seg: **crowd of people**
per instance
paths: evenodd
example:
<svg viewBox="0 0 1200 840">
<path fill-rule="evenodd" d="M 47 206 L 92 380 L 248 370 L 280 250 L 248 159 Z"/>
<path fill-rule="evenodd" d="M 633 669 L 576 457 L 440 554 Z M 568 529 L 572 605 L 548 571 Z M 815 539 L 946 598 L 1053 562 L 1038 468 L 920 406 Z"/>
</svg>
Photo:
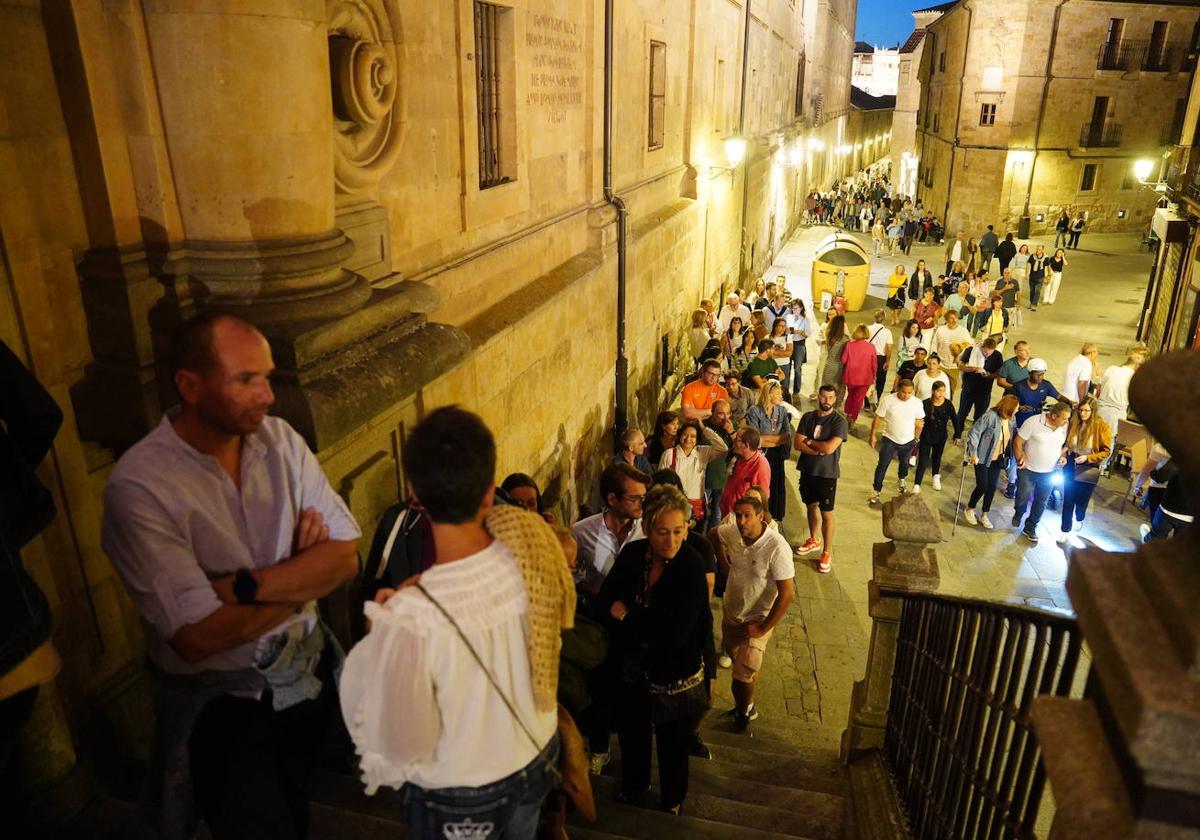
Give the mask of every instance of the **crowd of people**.
<svg viewBox="0 0 1200 840">
<path fill-rule="evenodd" d="M 305 836 L 312 767 L 339 714 L 368 794 L 383 786 L 399 789 L 413 836 L 433 836 L 527 836 L 570 795 L 585 812 L 591 803 L 576 775 L 604 769 L 615 733 L 622 751 L 620 801 L 641 804 L 651 788 L 651 754 L 657 751 L 659 806 L 676 815 L 686 809 L 689 759 L 712 757 L 701 733 L 720 668 L 732 673 L 731 728 L 744 734 L 760 715 L 754 696 L 770 639 L 796 599 L 796 563 L 810 557 L 818 574 L 832 570 L 841 456 L 861 417 L 871 418 L 859 435 L 877 452 L 869 504 L 879 504 L 895 461 L 899 494 L 942 491 L 943 465 L 960 457 L 975 479 L 961 516 L 971 526 L 994 531 L 992 504 L 998 491 L 1014 501 L 1010 524 L 1032 542 L 1053 495 L 1061 493 L 1060 542 L 1083 524 L 1098 481 L 1113 463 L 1118 428 L 1129 414 L 1129 384 L 1148 351 L 1135 344 L 1122 363 L 1100 370 L 1097 345 L 1087 340 L 1060 373 L 1012 333 L 1024 309 L 1053 303 L 1067 259 L 996 236 L 990 226 L 977 242 L 960 232 L 947 244 L 945 273 L 896 265 L 885 305 L 854 324 L 842 307 L 812 314 L 781 276 L 696 307 L 689 336 L 696 363 L 675 408 L 658 413 L 651 430 L 623 429 L 619 449 L 598 475 L 599 511 L 560 524 L 531 475 L 515 472 L 496 484 L 496 441 L 478 415 L 454 406 L 432 410 L 409 432 L 400 454 L 408 495 L 378 522 L 364 569 L 357 563 L 361 528 L 303 440 L 285 421 L 272 416 L 270 344 L 253 326 L 230 314 L 206 313 L 183 323 L 171 341 L 168 363 L 180 403 L 120 459 L 105 486 L 102 543 L 147 627 L 148 651 L 160 690 L 155 762 L 163 835 L 185 838 L 202 815 L 214 837 Z M 1166 450 L 1157 444 L 1136 482 L 1136 496 L 1152 512 L 1145 539 L 1165 538 L 1192 521 L 1179 473 Z M 322 620 L 315 601 L 356 578 L 365 624 L 348 654 Z M 836 193 L 831 217 L 875 223 L 871 208 L 892 198 L 885 174 Z M 784 535 L 791 463 L 803 509 L 797 546 Z"/>
</svg>

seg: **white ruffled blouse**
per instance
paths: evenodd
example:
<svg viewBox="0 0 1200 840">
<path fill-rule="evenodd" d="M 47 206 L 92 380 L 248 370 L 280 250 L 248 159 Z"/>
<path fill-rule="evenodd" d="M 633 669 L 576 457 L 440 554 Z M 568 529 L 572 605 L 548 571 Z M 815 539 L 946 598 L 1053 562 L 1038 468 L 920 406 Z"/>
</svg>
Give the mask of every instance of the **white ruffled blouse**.
<svg viewBox="0 0 1200 840">
<path fill-rule="evenodd" d="M 372 629 L 347 655 L 339 687 L 343 715 L 360 757 L 362 777 L 369 795 L 382 786 L 398 788 L 408 781 L 423 788 L 474 787 L 497 781 L 527 765 L 538 752 L 451 625 L 421 591 L 412 586 L 397 593 L 383 606 L 370 603 L 364 607 Z M 422 585 L 453 616 L 536 740 L 544 746 L 557 730 L 557 711 L 539 712 L 534 704 L 524 622 L 527 600 L 523 579 L 512 553 L 496 540 L 488 548 L 468 558 L 430 568 L 421 578 Z"/>
</svg>

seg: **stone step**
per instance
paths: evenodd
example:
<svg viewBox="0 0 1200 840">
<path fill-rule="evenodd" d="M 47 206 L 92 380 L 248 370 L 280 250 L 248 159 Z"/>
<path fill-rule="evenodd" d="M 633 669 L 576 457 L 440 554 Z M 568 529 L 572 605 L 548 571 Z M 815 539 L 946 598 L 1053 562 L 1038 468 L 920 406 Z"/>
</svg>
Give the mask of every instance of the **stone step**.
<svg viewBox="0 0 1200 840">
<path fill-rule="evenodd" d="M 716 822 L 723 822 L 817 840 L 836 840 L 840 837 L 845 800 L 842 796 L 773 785 L 758 781 L 748 781 L 739 777 L 718 777 L 707 773 L 689 772 L 689 788 L 685 806 L 686 813 Z M 597 800 L 598 826 L 603 827 L 605 810 L 620 789 L 619 779 L 609 776 L 593 777 L 593 789 Z M 645 800 L 648 807 L 657 806 L 659 793 L 655 784 Z"/>
<path fill-rule="evenodd" d="M 647 799 L 652 807 L 636 807 L 613 802 L 598 803 L 599 818 L 596 824 L 580 823 L 577 816 L 570 817 L 568 833 L 574 839 L 577 825 L 589 830 L 603 832 L 598 836 L 613 836 L 625 838 L 646 838 L 650 840 L 674 840 L 681 837 L 690 840 L 770 840 L 792 835 L 735 824 L 715 821 L 692 815 L 695 807 L 690 794 L 683 815 L 677 816 L 654 809 L 658 799 Z"/>
<path fill-rule="evenodd" d="M 846 791 L 842 768 L 835 761 L 816 763 L 803 759 L 756 753 L 751 750 L 739 750 L 719 746 L 713 749 L 714 760 L 689 759 L 689 774 L 693 777 L 705 776 L 718 779 L 740 779 L 751 782 L 758 782 L 795 790 L 804 790 L 840 796 Z M 615 753 L 613 759 L 605 769 L 605 775 L 621 777 L 621 757 Z M 652 759 L 652 779 L 657 777 L 657 763 Z"/>
<path fill-rule="evenodd" d="M 849 801 L 853 805 L 847 809 L 844 837 L 848 840 L 906 840 L 910 837 L 903 808 L 878 749 L 874 750 L 852 762 L 848 769 L 849 783 Z"/>
<path fill-rule="evenodd" d="M 1152 602 L 1140 585 L 1134 570 L 1142 555 L 1111 555 L 1094 548 L 1075 555 L 1068 574 L 1067 589 L 1092 655 L 1092 666 L 1100 679 L 1107 704 L 1145 784 L 1169 791 L 1187 792 L 1200 789 L 1200 680 L 1191 678 Z"/>
<path fill-rule="evenodd" d="M 1200 680 L 1200 612 L 1195 608 L 1200 599 L 1200 567 L 1194 562 L 1194 555 L 1200 555 L 1200 544 L 1196 547 L 1193 557 L 1188 557 L 1182 552 L 1171 550 L 1164 544 L 1151 543 L 1143 547 L 1134 566 L 1134 574 L 1163 623 L 1191 678 Z"/>
<path fill-rule="evenodd" d="M 764 715 L 751 724 L 753 747 L 756 751 L 822 758 L 838 754 L 842 730 L 813 724 L 797 723 L 793 729 L 787 721 L 776 721 Z M 702 738 L 718 743 L 728 743 L 735 746 L 747 741 L 747 736 L 735 730 L 733 717 L 728 715 L 710 715 L 701 726 Z"/>
</svg>

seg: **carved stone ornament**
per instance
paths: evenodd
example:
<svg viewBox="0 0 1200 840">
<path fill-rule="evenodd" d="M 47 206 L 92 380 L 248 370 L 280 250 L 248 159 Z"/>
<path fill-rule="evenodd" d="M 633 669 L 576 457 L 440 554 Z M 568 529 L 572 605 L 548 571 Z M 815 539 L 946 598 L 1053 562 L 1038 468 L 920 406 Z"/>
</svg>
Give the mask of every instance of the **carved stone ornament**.
<svg viewBox="0 0 1200 840">
<path fill-rule="evenodd" d="M 396 0 L 326 0 L 333 104 L 335 182 L 340 193 L 361 193 L 374 186 L 393 165 L 402 146 L 404 134 L 402 68 L 399 58 L 400 20 Z"/>
</svg>

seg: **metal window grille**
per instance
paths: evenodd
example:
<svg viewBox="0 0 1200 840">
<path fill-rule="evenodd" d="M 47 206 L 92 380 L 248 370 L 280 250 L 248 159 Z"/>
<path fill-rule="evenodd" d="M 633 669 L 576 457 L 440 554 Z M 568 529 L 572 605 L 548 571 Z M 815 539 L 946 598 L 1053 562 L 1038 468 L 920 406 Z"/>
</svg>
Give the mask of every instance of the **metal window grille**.
<svg viewBox="0 0 1200 840">
<path fill-rule="evenodd" d="M 651 40 L 649 53 L 648 144 L 649 149 L 658 149 L 664 145 L 665 131 L 666 65 L 666 43 Z"/>
<path fill-rule="evenodd" d="M 1090 163 L 1083 165 L 1081 179 L 1080 191 L 1090 191 L 1095 189 L 1099 165 Z"/>
<path fill-rule="evenodd" d="M 1044 693 L 1069 697 L 1080 684 L 1076 677 L 1082 639 L 1072 619 L 1032 609 L 942 596 L 906 595 L 902 609 L 884 751 L 909 817 L 913 837 L 940 839 L 971 837 L 1032 839 L 1045 779 L 1038 746 L 1028 719 L 1033 698 Z"/>
<path fill-rule="evenodd" d="M 997 107 L 995 103 L 984 103 L 981 105 L 980 120 L 980 126 L 991 126 L 995 124 L 996 114 Z"/>
<path fill-rule="evenodd" d="M 475 48 L 479 149 L 479 189 L 485 189 L 505 182 L 509 179 L 503 174 L 504 152 L 501 141 L 502 102 L 501 97 L 501 46 L 499 36 L 500 16 L 507 11 L 504 7 L 476 0 L 474 7 Z"/>
</svg>

